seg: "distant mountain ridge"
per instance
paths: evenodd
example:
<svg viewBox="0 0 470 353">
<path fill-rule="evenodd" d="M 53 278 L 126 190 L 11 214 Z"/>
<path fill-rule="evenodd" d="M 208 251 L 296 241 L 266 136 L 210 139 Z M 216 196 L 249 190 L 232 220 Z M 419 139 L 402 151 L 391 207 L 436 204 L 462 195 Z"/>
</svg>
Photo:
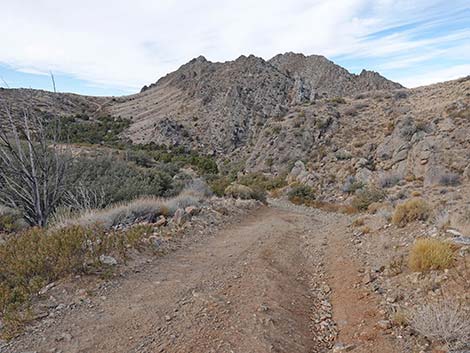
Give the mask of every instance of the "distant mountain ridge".
<svg viewBox="0 0 470 353">
<path fill-rule="evenodd" d="M 353 95 L 365 91 L 374 90 L 404 88 L 400 84 L 389 80 L 377 73 L 373 71 L 364 70 L 358 75 L 350 73 L 344 68 L 338 65 L 324 57 L 319 55 L 306 56 L 298 53 L 289 52 L 284 54 L 279 54 L 267 61 L 261 58 L 251 55 L 247 57 L 242 55 L 237 60 L 220 63 L 218 62 L 214 63 L 207 60 L 203 55 L 190 61 L 174 72 L 162 78 L 155 83 L 143 87 L 141 92 L 154 87 L 189 69 L 194 69 L 196 73 L 206 69 L 213 72 L 225 66 L 235 66 L 238 64 L 257 64 L 259 65 L 268 64 L 295 81 L 301 81 L 299 85 L 313 94 L 324 94 L 342 96 Z"/>
<path fill-rule="evenodd" d="M 240 57 L 235 60 L 221 63 L 209 61 L 202 56 L 194 59 L 150 85 L 143 87 L 141 93 L 132 96 L 119 98 L 109 109 L 112 114 L 132 118 L 134 122 L 127 134 L 133 141 L 143 143 L 151 141 L 168 144 L 187 145 L 215 154 L 231 152 L 244 145 L 269 119 L 283 117 L 294 105 L 314 103 L 316 99 L 341 96 L 352 96 L 371 90 L 394 89 L 404 89 L 400 84 L 390 81 L 374 72 L 364 71 L 359 75 L 352 74 L 322 56 L 305 56 L 301 54 L 288 53 L 278 55 L 268 61 L 253 55 Z"/>
</svg>

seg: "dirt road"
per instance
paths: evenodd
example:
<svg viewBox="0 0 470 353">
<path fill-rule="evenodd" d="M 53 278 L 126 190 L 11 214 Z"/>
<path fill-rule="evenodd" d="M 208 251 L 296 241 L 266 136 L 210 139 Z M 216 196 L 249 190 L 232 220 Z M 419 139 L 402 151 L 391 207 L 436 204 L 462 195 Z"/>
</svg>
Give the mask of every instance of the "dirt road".
<svg viewBox="0 0 470 353">
<path fill-rule="evenodd" d="M 189 353 L 224 352 L 328 352 L 335 343 L 341 342 L 354 352 L 393 352 L 389 340 L 374 327 L 379 318 L 376 312 L 374 299 L 355 285 L 360 279 L 358 271 L 359 265 L 348 250 L 349 242 L 345 236 L 350 219 L 346 216 L 317 211 L 305 212 L 277 207 L 262 207 L 240 222 L 226 226 L 215 235 L 153 261 L 139 272 L 123 278 L 104 296 L 92 298 L 90 305 L 71 310 L 45 328 L 22 336 L 6 349 L 7 353 L 28 351 L 75 353 L 79 352 L 108 353 L 133 352 L 185 352 Z M 336 326 L 341 330 L 336 338 Z"/>
</svg>

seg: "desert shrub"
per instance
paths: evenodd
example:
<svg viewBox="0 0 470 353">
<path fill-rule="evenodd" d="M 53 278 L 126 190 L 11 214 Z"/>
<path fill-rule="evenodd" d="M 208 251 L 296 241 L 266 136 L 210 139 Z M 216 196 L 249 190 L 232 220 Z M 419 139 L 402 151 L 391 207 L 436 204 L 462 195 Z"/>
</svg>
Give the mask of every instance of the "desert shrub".
<svg viewBox="0 0 470 353">
<path fill-rule="evenodd" d="M 404 99 L 408 97 L 408 93 L 405 91 L 398 91 L 394 94 L 393 98 L 398 100 L 399 99 Z"/>
<path fill-rule="evenodd" d="M 428 219 L 430 215 L 431 211 L 429 206 L 426 201 L 420 198 L 412 198 L 403 203 L 396 206 L 391 222 L 399 226 L 404 226 L 409 223 L 414 221 L 423 220 L 423 221 Z"/>
<path fill-rule="evenodd" d="M 385 199 L 386 193 L 382 190 L 380 190 L 374 187 L 369 186 L 363 189 L 357 190 L 351 202 L 351 206 L 356 209 L 360 211 L 365 211 L 372 203 L 379 202 Z"/>
<path fill-rule="evenodd" d="M 355 176 L 348 176 L 345 181 L 342 187 L 342 191 L 345 193 L 353 193 L 360 189 L 364 187 L 364 183 L 361 183 L 363 182 L 357 180 Z"/>
<path fill-rule="evenodd" d="M 454 253 L 452 247 L 449 243 L 444 242 L 434 239 L 418 239 L 413 246 L 409 255 L 409 266 L 414 271 L 441 270 L 452 266 L 454 259 Z"/>
<path fill-rule="evenodd" d="M 460 184 L 460 177 L 458 174 L 449 172 L 450 173 L 445 173 L 440 176 L 439 179 L 439 184 L 445 186 L 456 186 Z"/>
<path fill-rule="evenodd" d="M 387 174 L 383 175 L 378 179 L 377 183 L 379 187 L 384 188 L 388 188 L 392 187 L 396 185 L 400 182 L 401 178 L 398 174 L 393 174 Z"/>
<path fill-rule="evenodd" d="M 139 225 L 122 232 L 108 231 L 99 225 L 83 226 L 75 224 L 67 227 L 50 229 L 40 228 L 31 228 L 24 232 L 9 237 L 4 243 L 0 244 L 0 314 L 3 318 L 3 326 L 2 337 L 9 338 L 16 334 L 23 324 L 22 320 L 29 319 L 24 314 L 31 300 L 44 285 L 68 275 L 94 272 L 104 266 L 101 261 L 101 255 L 111 255 L 120 258 L 126 258 L 126 250 L 130 247 L 137 247 L 141 239 L 152 232 L 152 227 L 147 225 Z"/>
<path fill-rule="evenodd" d="M 356 227 L 360 227 L 365 225 L 365 219 L 361 217 L 360 218 L 356 218 L 352 223 L 352 226 Z"/>
<path fill-rule="evenodd" d="M 66 214 L 62 217 L 56 217 L 53 226 L 57 228 L 62 228 L 77 225 L 87 227 L 97 224 L 106 229 L 110 229 L 119 225 L 129 225 L 141 221 L 154 222 L 160 215 L 167 216 L 172 216 L 178 208 L 186 208 L 186 207 L 199 204 L 206 196 L 205 191 L 201 194 L 196 188 L 189 186 L 178 195 L 171 198 L 161 198 L 148 196 L 139 198 L 129 202 L 116 204 L 104 209 L 98 210 L 86 210 L 77 214 Z"/>
<path fill-rule="evenodd" d="M 281 174 L 277 176 L 270 176 L 260 173 L 249 173 L 238 178 L 238 183 L 248 186 L 252 188 L 259 188 L 265 190 L 271 190 L 283 187 L 287 185 L 286 178 L 286 174 Z"/>
<path fill-rule="evenodd" d="M 466 351 L 465 349 L 470 347 L 470 311 L 454 300 L 441 300 L 436 302 L 422 305 L 414 309 L 409 316 L 409 321 L 411 325 L 417 332 L 431 340 L 447 344 L 450 349 L 463 349 L 462 352 Z"/>
<path fill-rule="evenodd" d="M 232 181 L 228 176 L 219 176 L 221 177 L 217 177 L 211 178 L 209 180 L 209 185 L 211 189 L 214 194 L 220 197 L 224 196 L 226 188 L 229 186 Z"/>
<path fill-rule="evenodd" d="M 376 212 L 377 216 L 378 216 L 383 219 L 387 222 L 390 222 L 392 218 L 392 213 L 389 209 L 385 208 L 381 208 Z"/>
<path fill-rule="evenodd" d="M 106 197 L 105 193 L 103 189 L 99 190 L 90 188 L 85 186 L 80 182 L 76 186 L 72 187 L 63 194 L 60 210 L 55 210 L 60 212 L 67 209 L 72 211 L 89 210 L 93 209 L 102 208 L 106 206 Z"/>
<path fill-rule="evenodd" d="M 74 180 L 79 180 L 81 188 L 88 189 L 90 193 L 102 194 L 103 204 L 108 205 L 113 203 L 131 200 L 144 195 L 153 196 L 171 196 L 178 192 L 172 178 L 174 176 L 164 171 L 154 169 L 140 168 L 131 163 L 126 162 L 109 158 L 101 158 L 93 159 L 81 158 L 76 160 L 71 167 L 69 172 Z M 74 192 L 74 187 L 68 192 Z"/>
<path fill-rule="evenodd" d="M 440 210 L 435 213 L 435 214 L 433 218 L 434 223 L 439 230 L 445 230 L 449 227 L 451 222 L 449 212 L 446 210 Z"/>
<path fill-rule="evenodd" d="M 197 195 L 201 195 L 205 197 L 209 197 L 212 196 L 212 191 L 206 181 L 200 178 L 195 179 L 191 180 L 185 185 L 184 190 L 184 192 L 189 193 L 193 193 Z"/>
<path fill-rule="evenodd" d="M 149 168 L 153 166 L 155 166 L 156 162 L 152 157 L 147 151 L 139 150 L 132 150 L 127 153 L 127 160 L 133 162 L 137 165 L 142 167 Z"/>
<path fill-rule="evenodd" d="M 65 132 L 61 138 L 62 142 L 96 144 L 103 144 L 114 145 L 120 141 L 119 135 L 130 126 L 131 121 L 120 117 L 104 116 L 94 120 L 90 120 L 88 116 L 84 115 L 75 115 L 77 116 L 62 117 L 61 122 L 65 129 Z"/>
<path fill-rule="evenodd" d="M 128 160 L 133 162 L 139 166 L 147 168 L 156 167 L 160 168 L 167 165 L 174 166 L 178 169 L 185 166 L 190 166 L 202 175 L 217 175 L 219 172 L 218 166 L 216 160 L 211 156 L 199 154 L 197 151 L 186 148 L 182 146 L 178 147 L 172 147 L 164 145 L 159 145 L 152 142 L 147 144 L 125 145 L 117 145 L 118 148 L 126 149 L 126 153 Z"/>
<path fill-rule="evenodd" d="M 22 215 L 17 211 L 4 207 L 0 205 L 0 233 L 6 233 L 15 232 L 19 230 L 25 226 L 22 220 Z"/>
<path fill-rule="evenodd" d="M 339 150 L 335 152 L 335 156 L 337 159 L 338 160 L 348 160 L 352 158 L 352 156 L 350 152 L 345 150 Z"/>
<path fill-rule="evenodd" d="M 106 235 L 101 228 L 85 228 L 78 226 L 62 229 L 47 233 L 46 229 L 33 228 L 24 233 L 12 237 L 0 245 L 0 313 L 11 320 L 11 327 L 9 321 L 4 322 L 5 326 L 3 333 L 6 336 L 14 334 L 19 325 L 17 313 L 26 307 L 31 297 L 35 295 L 42 286 L 63 276 L 74 273 L 83 273 L 98 265 L 100 255 L 123 249 L 120 240 L 114 235 Z"/>
<path fill-rule="evenodd" d="M 245 200 L 252 199 L 258 200 L 266 203 L 266 191 L 260 188 L 252 188 L 245 185 L 240 184 L 236 183 L 231 183 L 225 190 L 225 195 L 233 198 L 237 198 Z"/>
<path fill-rule="evenodd" d="M 346 100 L 342 97 L 335 97 L 328 100 L 332 103 L 337 104 L 345 104 L 346 102 Z"/>
<path fill-rule="evenodd" d="M 267 193 L 265 189 L 257 187 L 256 186 L 253 190 L 251 198 L 259 201 L 263 203 L 267 203 Z"/>
<path fill-rule="evenodd" d="M 153 233 L 154 229 L 152 225 L 148 224 L 138 224 L 129 228 L 125 232 L 125 239 L 126 245 L 130 246 L 139 250 L 141 249 L 142 241 L 143 238 L 149 236 Z"/>
<path fill-rule="evenodd" d="M 309 203 L 315 200 L 316 196 L 315 195 L 315 190 L 311 187 L 307 185 L 301 184 L 297 184 L 299 185 L 294 185 L 288 193 L 288 199 L 292 202 L 296 204 L 304 204 Z"/>
<path fill-rule="evenodd" d="M 327 212 L 332 212 L 346 214 L 350 215 L 358 213 L 356 208 L 355 210 L 352 206 L 344 204 L 330 202 L 318 200 L 314 200 L 316 201 L 309 202 L 305 205 L 312 207 L 323 210 Z"/>
</svg>

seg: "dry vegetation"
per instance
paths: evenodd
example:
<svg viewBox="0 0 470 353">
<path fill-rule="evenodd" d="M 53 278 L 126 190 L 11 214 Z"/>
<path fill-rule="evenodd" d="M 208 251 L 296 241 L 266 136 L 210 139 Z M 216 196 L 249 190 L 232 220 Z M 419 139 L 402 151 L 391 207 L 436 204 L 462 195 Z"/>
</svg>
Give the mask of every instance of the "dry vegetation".
<svg viewBox="0 0 470 353">
<path fill-rule="evenodd" d="M 110 255 L 125 259 L 127 251 L 132 248 L 138 248 L 142 235 L 148 235 L 151 230 L 147 225 L 132 226 L 143 222 L 156 222 L 159 216 L 171 217 L 179 209 L 198 204 L 211 193 L 202 181 L 195 180 L 177 196 L 172 198 L 160 198 L 150 197 L 140 198 L 130 202 L 113 205 L 101 210 L 86 210 L 76 213 L 57 216 L 54 224 L 47 228 L 31 228 L 24 231 L 8 235 L 0 246 L 0 312 L 4 320 L 3 336 L 9 338 L 19 332 L 28 318 L 28 308 L 30 301 L 44 285 L 70 274 L 85 273 L 93 273 L 104 266 L 100 257 Z"/>
<path fill-rule="evenodd" d="M 392 222 L 397 225 L 402 227 L 411 222 L 420 220 L 424 221 L 428 219 L 431 213 L 430 207 L 425 200 L 418 198 L 414 198 L 396 206 L 393 216 Z"/>
<path fill-rule="evenodd" d="M 445 242 L 434 239 L 418 239 L 410 251 L 409 260 L 409 266 L 414 271 L 441 270 L 449 268 L 453 265 L 454 259 L 454 250 L 450 244 Z"/>
<path fill-rule="evenodd" d="M 414 329 L 429 339 L 437 341 L 446 344 L 451 349 L 465 349 L 470 341 L 470 312 L 458 302 L 454 300 L 441 300 L 436 302 L 422 305 L 418 307 L 410 313 L 409 318 L 410 323 Z"/>
</svg>

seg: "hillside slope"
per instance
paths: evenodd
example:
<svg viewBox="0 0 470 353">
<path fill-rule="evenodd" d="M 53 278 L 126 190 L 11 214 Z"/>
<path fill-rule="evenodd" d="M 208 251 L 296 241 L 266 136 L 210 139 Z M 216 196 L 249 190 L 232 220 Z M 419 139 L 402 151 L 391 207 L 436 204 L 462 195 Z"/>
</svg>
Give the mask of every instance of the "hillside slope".
<svg viewBox="0 0 470 353">
<path fill-rule="evenodd" d="M 468 155 L 470 128 L 470 77 L 454 81 L 408 90 L 374 72 L 364 71 L 359 75 L 352 74 L 323 57 L 287 53 L 276 56 L 269 61 L 253 56 L 242 56 L 232 62 L 212 63 L 201 56 L 191 61 L 134 95 L 121 97 L 89 97 L 30 90 L 0 90 L 0 100 L 12 103 L 16 114 L 27 101 L 39 111 L 63 115 L 86 114 L 93 118 L 103 115 L 120 116 L 133 121 L 123 135 L 136 143 L 155 143 L 188 148 L 214 156 L 224 170 L 247 171 L 258 171 L 271 174 L 288 173 L 296 161 L 303 161 L 299 181 L 319 186 L 326 195 L 340 190 L 346 179 L 353 177 L 365 183 L 385 178 L 402 178 L 409 176 L 423 179 L 426 185 L 432 185 L 446 178 L 467 178 L 470 173 L 470 159 Z"/>
</svg>

